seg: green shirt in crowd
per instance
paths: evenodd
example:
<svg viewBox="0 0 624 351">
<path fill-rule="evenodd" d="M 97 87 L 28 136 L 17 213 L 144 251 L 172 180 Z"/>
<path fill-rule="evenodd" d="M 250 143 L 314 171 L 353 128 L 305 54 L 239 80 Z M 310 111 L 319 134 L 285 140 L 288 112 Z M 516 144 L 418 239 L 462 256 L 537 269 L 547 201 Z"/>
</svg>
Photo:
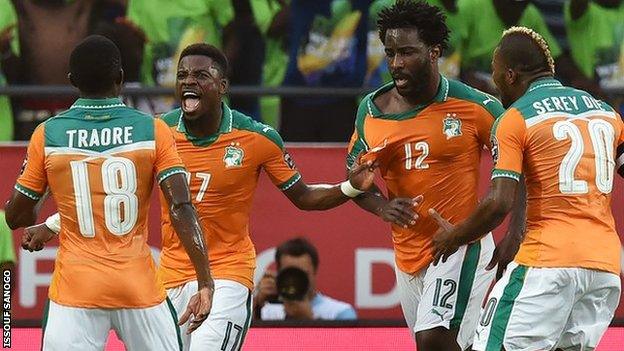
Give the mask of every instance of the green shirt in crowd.
<svg viewBox="0 0 624 351">
<path fill-rule="evenodd" d="M 127 17 L 146 33 L 148 42 L 145 46 L 141 75 L 143 83 L 150 85 L 174 86 L 178 58 L 182 50 L 191 43 L 205 42 L 221 48 L 221 29 L 233 19 L 234 13 L 230 1 L 218 0 L 128 0 Z"/>
<path fill-rule="evenodd" d="M 14 128 L 12 111 L 9 98 L 6 96 L 0 96 L 0 141 L 9 141 L 13 140 L 13 132 Z M 12 25 L 17 25 L 17 16 L 14 8 L 10 0 L 0 0 L 0 32 Z M 19 44 L 17 30 L 17 26 L 13 30 L 13 39 L 11 43 L 10 49 L 15 55 L 19 55 Z M 0 66 L 0 86 L 5 86 L 7 83 Z M 5 53 L 0 53 L 1 56 Z"/>
<path fill-rule="evenodd" d="M 572 58 L 584 75 L 593 79 L 597 73 L 602 86 L 617 85 L 624 86 L 624 3 L 619 8 L 613 9 L 604 8 L 590 1 L 587 9 L 583 15 L 576 20 L 571 19 L 570 6 L 570 0 L 564 6 L 566 30 Z"/>
<path fill-rule="evenodd" d="M 0 210 L 0 263 L 11 262 L 16 262 L 16 257 L 15 252 L 13 244 L 13 235 L 11 230 L 6 222 L 5 217 L 5 212 Z"/>
<path fill-rule="evenodd" d="M 461 68 L 484 72 L 490 72 L 493 52 L 500 40 L 502 33 L 507 27 L 500 18 L 497 13 L 492 0 L 458 0 L 459 14 L 463 20 L 463 25 L 461 43 Z M 531 28 L 544 37 L 548 44 L 553 58 L 558 57 L 561 53 L 560 47 L 549 30 L 541 13 L 533 4 L 528 4 L 516 25 Z"/>
</svg>

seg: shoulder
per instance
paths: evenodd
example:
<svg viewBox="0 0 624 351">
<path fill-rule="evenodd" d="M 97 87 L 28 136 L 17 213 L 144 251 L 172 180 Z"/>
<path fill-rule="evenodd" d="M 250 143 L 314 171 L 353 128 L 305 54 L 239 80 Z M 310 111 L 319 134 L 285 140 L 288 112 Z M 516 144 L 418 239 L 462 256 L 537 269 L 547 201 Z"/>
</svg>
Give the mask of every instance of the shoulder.
<svg viewBox="0 0 624 351">
<path fill-rule="evenodd" d="M 275 303 L 267 303 L 261 308 L 260 312 L 261 316 L 261 320 L 281 320 L 285 319 L 285 312 L 283 304 Z"/>
<path fill-rule="evenodd" d="M 160 118 L 162 120 L 170 127 L 172 127 L 177 126 L 179 122 L 182 115 L 182 111 L 180 107 L 176 109 L 172 110 L 161 115 Z"/>
<path fill-rule="evenodd" d="M 284 143 L 282 138 L 274 128 L 266 124 L 257 121 L 246 115 L 235 110 L 232 110 L 232 129 L 244 130 L 255 134 L 262 140 L 267 141 L 275 145 L 280 149 L 284 149 Z"/>
<path fill-rule="evenodd" d="M 313 307 L 322 319 L 352 319 L 349 317 L 355 318 L 355 310 L 349 303 L 341 301 L 319 293 L 319 302 Z"/>
<path fill-rule="evenodd" d="M 448 97 L 465 101 L 474 104 L 483 108 L 495 119 L 499 117 L 505 110 L 499 100 L 493 96 L 472 87 L 464 83 L 452 79 L 448 79 L 448 84 L 449 88 L 448 93 Z"/>
</svg>

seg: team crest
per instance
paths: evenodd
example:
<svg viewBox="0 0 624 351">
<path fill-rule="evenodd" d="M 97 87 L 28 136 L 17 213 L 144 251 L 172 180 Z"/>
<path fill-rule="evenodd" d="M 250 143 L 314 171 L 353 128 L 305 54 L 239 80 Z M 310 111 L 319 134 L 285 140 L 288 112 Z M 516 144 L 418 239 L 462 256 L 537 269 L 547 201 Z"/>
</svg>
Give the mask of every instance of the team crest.
<svg viewBox="0 0 624 351">
<path fill-rule="evenodd" d="M 447 113 L 446 117 L 443 121 L 443 132 L 446 136 L 447 141 L 451 138 L 461 136 L 462 134 L 461 128 L 462 124 L 460 119 L 458 119 L 456 113 Z"/>
<path fill-rule="evenodd" d="M 239 147 L 241 145 L 238 143 L 232 143 L 225 148 L 225 154 L 223 159 L 225 164 L 225 167 L 228 168 L 241 167 L 244 155 L 243 149 Z"/>
</svg>

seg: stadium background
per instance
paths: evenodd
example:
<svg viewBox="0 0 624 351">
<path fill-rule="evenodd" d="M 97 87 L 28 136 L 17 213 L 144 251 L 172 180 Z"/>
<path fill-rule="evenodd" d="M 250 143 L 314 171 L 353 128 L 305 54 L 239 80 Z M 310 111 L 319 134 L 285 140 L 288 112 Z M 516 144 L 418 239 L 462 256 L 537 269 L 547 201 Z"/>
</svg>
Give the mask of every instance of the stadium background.
<svg viewBox="0 0 624 351">
<path fill-rule="evenodd" d="M 327 328 L 315 329 L 303 324 L 302 329 L 277 328 L 271 323 L 255 322 L 244 350 L 292 350 L 295 341 L 309 349 L 333 348 L 342 350 L 379 349 L 412 349 L 411 339 L 404 329 L 396 328 L 404 325 L 395 288 L 391 240 L 388 225 L 349 203 L 337 209 L 325 212 L 306 213 L 298 210 L 262 175 L 255 197 L 250 229 L 258 254 L 257 276 L 272 261 L 274 245 L 296 235 L 305 235 L 319 248 L 321 261 L 318 278 L 319 289 L 329 295 L 353 304 L 360 319 L 352 323 L 314 323 Z M 260 118 L 277 128 L 296 113 L 285 113 L 276 97 L 296 99 L 314 97 L 322 101 L 339 98 L 354 101 L 388 77 L 383 61 L 383 48 L 377 38 L 372 14 L 394 0 L 350 0 L 354 10 L 370 4 L 368 21 L 365 76 L 354 79 L 334 79 L 328 84 L 319 83 L 318 72 L 308 72 L 312 78 L 288 82 L 288 52 L 269 52 L 279 45 L 267 36 L 270 20 L 258 17 L 259 10 L 266 2 L 267 6 L 304 3 L 308 0 L 249 0 L 253 8 L 256 22 L 266 41 L 264 76 L 232 77 L 233 85 L 229 98 L 233 104 L 261 97 L 259 110 L 250 109 Z M 9 140 L 27 140 L 34 126 L 71 103 L 75 91 L 63 81 L 41 80 L 24 65 L 18 76 L 0 72 L 0 164 L 4 172 L 0 180 L 0 199 L 7 199 L 23 160 L 26 143 Z M 57 244 L 53 242 L 41 252 L 29 253 L 19 249 L 21 230 L 13 233 L 17 255 L 12 306 L 13 340 L 13 350 L 32 350 L 38 348 L 39 328 Z M 289 144 L 289 149 L 307 182 L 344 180 L 345 144 Z M 161 81 L 155 76 L 131 79 L 124 93 L 126 102 L 152 112 L 165 112 L 163 105 L 155 108 L 153 102 L 172 106 L 171 81 Z M 66 0 L 50 1 L 28 0 L 0 0 L 0 32 L 13 25 L 22 30 L 29 27 L 15 21 L 23 19 L 22 12 L 13 18 L 7 15 L 7 4 L 52 3 L 70 6 L 81 3 L 145 4 L 147 10 L 156 0 Z M 567 0 L 530 0 L 531 6 L 537 7 L 563 50 L 574 50 L 574 43 L 566 43 L 563 8 Z M 233 17 L 231 5 L 246 2 L 237 0 L 193 0 L 185 4 L 206 3 L 213 10 L 221 10 L 210 23 L 211 31 L 202 39 L 219 46 L 226 40 L 219 34 Z M 619 41 L 613 44 L 619 54 L 620 80 L 600 84 L 603 95 L 621 109 L 624 95 L 624 36 L 618 32 Z M 624 233 L 624 183 L 617 176 L 613 194 L 614 212 L 619 232 Z M 154 195 L 150 215 L 150 244 L 156 253 L 160 245 L 159 204 Z M 12 55 L 34 59 L 22 41 L 29 37 L 22 31 L 11 39 L 10 54 L 0 52 L 3 62 Z M 624 350 L 624 328 L 611 328 L 599 350 Z M 342 21 L 339 16 L 321 25 L 343 24 L 342 33 L 358 34 L 354 13 L 346 11 Z M 203 32 L 195 26 L 185 32 L 179 43 L 170 43 L 177 49 L 201 37 Z M 451 51 L 442 65 L 446 74 L 456 76 L 460 58 Z M 261 57 L 247 54 L 248 60 L 234 60 L 233 72 L 246 72 Z M 487 187 L 490 167 L 489 157 L 483 153 L 481 191 Z M 332 11 L 340 8 L 349 0 L 314 0 L 307 3 L 332 4 Z M 328 43 L 338 45 L 335 50 L 347 50 L 350 46 L 348 37 L 338 37 Z M 624 326 L 624 302 L 622 298 L 613 325 Z M 354 115 L 328 112 L 330 118 L 352 120 Z M 104 14 L 109 19 L 124 15 L 119 7 Z M 348 56 L 335 67 L 353 66 L 354 57 Z M 51 200 L 43 209 L 42 218 L 55 210 Z M 266 10 L 270 16 L 277 16 L 279 7 Z M 620 6 L 620 22 L 624 24 L 624 4 Z M 165 11 L 157 9 L 150 14 L 166 16 Z M 594 38 L 602 38 L 604 32 L 592 31 Z M 7 100 L 11 102 L 12 114 L 6 112 Z M 502 234 L 500 229 L 494 233 L 498 240 Z M 155 42 L 145 25 L 151 44 Z M 166 5 L 174 7 L 177 2 L 172 0 Z M 15 133 L 8 132 L 14 123 Z"/>
</svg>

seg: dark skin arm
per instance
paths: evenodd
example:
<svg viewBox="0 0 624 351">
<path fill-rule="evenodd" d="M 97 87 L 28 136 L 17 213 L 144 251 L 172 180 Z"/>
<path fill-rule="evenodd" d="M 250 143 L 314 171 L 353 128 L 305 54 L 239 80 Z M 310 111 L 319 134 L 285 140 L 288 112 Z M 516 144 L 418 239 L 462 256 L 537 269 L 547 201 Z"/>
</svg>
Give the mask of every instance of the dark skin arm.
<svg viewBox="0 0 624 351">
<path fill-rule="evenodd" d="M 444 263 L 460 246 L 465 245 L 478 239 L 501 224 L 514 205 L 518 185 L 518 181 L 510 178 L 500 177 L 493 180 L 488 194 L 481 202 L 475 211 L 462 223 L 454 226 L 444 219 L 433 209 L 429 209 L 429 214 L 438 222 L 440 229 L 433 239 L 433 246 L 434 264 L 437 264 L 441 259 Z"/>
<path fill-rule="evenodd" d="M 192 204 L 190 193 L 185 176 L 181 174 L 176 174 L 167 178 L 159 184 L 167 204 L 172 224 L 190 259 L 196 271 L 198 284 L 198 294 L 192 298 L 185 312 L 180 317 L 180 324 L 184 324 L 193 315 L 189 327 L 188 334 L 196 329 L 207 317 L 210 311 L 214 289 L 214 283 L 210 274 L 206 247 L 204 241 L 204 234 L 195 209 Z"/>
<path fill-rule="evenodd" d="M 521 177 L 516 193 L 515 200 L 513 205 L 511 218 L 507 232 L 503 238 L 498 244 L 493 252 L 493 256 L 486 269 L 490 270 L 497 267 L 496 276 L 497 280 L 501 278 L 507 266 L 514 258 L 523 240 L 526 229 L 526 219 L 527 197 L 525 178 Z"/>
<path fill-rule="evenodd" d="M 5 218 L 8 225 L 12 230 L 19 228 L 31 226 L 36 223 L 39 211 L 41 207 L 47 198 L 48 194 L 47 192 L 42 196 L 40 200 L 34 200 L 15 190 L 14 190 L 10 200 L 5 205 Z"/>
<path fill-rule="evenodd" d="M 294 205 L 299 209 L 308 211 L 313 210 L 327 210 L 338 206 L 352 199 L 341 192 L 340 184 L 331 185 L 327 184 L 318 184 L 308 185 L 302 179 L 283 192 Z M 370 188 L 374 183 L 374 171 L 377 165 L 372 162 L 365 162 L 367 163 L 357 164 L 349 173 L 349 180 L 355 189 L 365 190 Z"/>
</svg>

